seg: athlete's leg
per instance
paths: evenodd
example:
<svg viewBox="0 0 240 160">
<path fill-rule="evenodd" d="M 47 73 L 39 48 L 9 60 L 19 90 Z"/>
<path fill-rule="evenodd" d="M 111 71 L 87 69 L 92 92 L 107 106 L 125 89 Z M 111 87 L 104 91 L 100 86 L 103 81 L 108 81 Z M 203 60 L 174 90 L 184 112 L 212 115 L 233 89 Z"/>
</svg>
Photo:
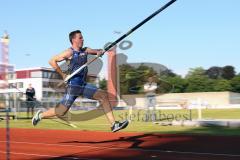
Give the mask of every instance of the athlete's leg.
<svg viewBox="0 0 240 160">
<path fill-rule="evenodd" d="M 57 109 L 53 108 L 51 108 L 46 111 L 41 113 L 41 118 L 50 118 L 56 116 L 56 111 L 55 110 Z"/>
<path fill-rule="evenodd" d="M 53 108 L 51 108 L 46 111 L 42 112 L 41 110 L 37 111 L 37 112 L 33 118 L 32 119 L 32 123 L 34 126 L 38 124 L 43 118 L 48 118 L 56 116 L 60 118 L 62 118 L 67 112 L 75 100 L 78 96 L 74 93 L 71 91 L 75 90 L 73 88 L 73 86 L 69 86 L 66 91 L 63 98 L 62 99 L 59 104 L 58 104 Z"/>
<path fill-rule="evenodd" d="M 42 113 L 41 114 L 41 118 L 48 118 L 56 116 L 59 117 L 64 116 L 67 112 L 69 110 L 70 106 L 66 106 L 60 103 L 57 105 L 56 106 L 56 107 L 48 109 L 48 110 Z"/>
<path fill-rule="evenodd" d="M 112 110 L 112 106 L 111 106 L 108 98 L 108 94 L 104 91 L 99 89 L 99 91 L 98 89 L 94 95 L 93 94 L 93 99 L 97 100 L 99 101 L 102 108 L 103 108 L 104 112 L 105 113 L 107 118 L 111 125 L 113 125 L 115 121 L 115 120 Z"/>
<path fill-rule="evenodd" d="M 128 124 L 128 120 L 123 121 L 121 122 L 115 121 L 114 115 L 113 114 L 111 105 L 109 101 L 107 92 L 101 90 L 96 87 L 96 86 L 89 84 L 87 84 L 87 83 L 83 85 L 83 91 L 82 93 L 83 97 L 87 97 L 86 98 L 98 100 L 100 103 L 100 107 L 102 107 L 107 118 L 111 125 L 111 128 L 112 132 L 115 132 L 120 130 L 126 128 Z"/>
<path fill-rule="evenodd" d="M 107 118 L 111 125 L 111 128 L 112 132 L 116 132 L 127 127 L 129 122 L 127 121 L 129 120 L 125 120 L 121 122 L 115 121 L 115 119 L 113 113 L 111 104 L 110 104 L 107 92 L 96 88 L 95 86 L 88 84 L 87 84 L 84 89 L 83 93 L 83 97 L 84 96 L 88 98 L 98 100 L 100 103 L 100 107 L 102 107 Z"/>
<path fill-rule="evenodd" d="M 100 106 L 98 107 L 102 107 L 107 118 L 110 124 L 113 125 L 115 121 L 114 115 L 113 114 L 111 105 L 108 98 L 108 94 L 104 91 L 99 89 L 95 86 L 89 83 L 85 83 L 87 84 L 84 84 L 83 92 L 82 93 L 83 97 L 85 97 L 91 99 L 98 100 L 100 102 Z"/>
<path fill-rule="evenodd" d="M 125 120 L 121 122 L 115 121 L 114 115 L 113 114 L 112 107 L 110 103 L 108 98 L 108 94 L 104 91 L 100 90 L 97 90 L 93 96 L 94 99 L 98 100 L 103 108 L 104 111 L 108 120 L 111 124 L 111 128 L 112 132 L 116 132 L 127 127 L 129 122 L 127 121 L 129 120 Z"/>
</svg>

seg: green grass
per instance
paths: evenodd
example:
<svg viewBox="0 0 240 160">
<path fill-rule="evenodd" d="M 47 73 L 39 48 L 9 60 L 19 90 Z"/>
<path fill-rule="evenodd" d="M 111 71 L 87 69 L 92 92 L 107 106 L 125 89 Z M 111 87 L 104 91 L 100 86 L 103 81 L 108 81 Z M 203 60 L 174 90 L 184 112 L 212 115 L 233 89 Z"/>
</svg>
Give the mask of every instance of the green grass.
<svg viewBox="0 0 240 160">
<path fill-rule="evenodd" d="M 240 135 L 240 128 L 216 127 L 198 127 L 176 126 L 160 126 L 151 122 L 144 122 L 145 118 L 145 111 L 141 110 L 136 110 L 132 112 L 135 117 L 132 117 L 132 121 L 129 126 L 123 131 L 130 132 L 158 133 L 184 134 L 200 134 L 221 135 Z M 79 127 L 77 128 L 73 128 L 65 124 L 61 120 L 57 119 L 45 119 L 36 127 L 31 126 L 31 119 L 22 119 L 26 114 L 27 113 L 20 113 L 19 116 L 21 119 L 16 120 L 10 120 L 10 127 L 15 128 L 21 128 L 44 129 L 53 129 L 76 130 L 84 130 L 95 131 L 93 130 L 102 131 L 110 131 L 110 126 L 107 121 L 105 116 L 103 115 L 97 118 L 91 120 L 85 121 L 77 121 L 71 122 Z M 207 109 L 202 111 L 203 119 L 240 119 L 240 109 L 221 109 L 215 110 L 211 109 Z M 158 116 L 161 115 L 161 119 L 165 121 L 171 121 L 173 116 L 176 118 L 177 114 L 179 119 L 189 119 L 189 110 L 164 110 L 159 112 L 158 111 Z M 129 111 L 114 111 L 115 117 L 118 120 L 125 119 L 128 115 Z M 192 110 L 192 118 L 195 119 L 197 118 L 197 110 Z M 0 121 L 0 128 L 5 128 L 5 121 Z M 83 111 L 79 112 L 83 114 Z"/>
</svg>

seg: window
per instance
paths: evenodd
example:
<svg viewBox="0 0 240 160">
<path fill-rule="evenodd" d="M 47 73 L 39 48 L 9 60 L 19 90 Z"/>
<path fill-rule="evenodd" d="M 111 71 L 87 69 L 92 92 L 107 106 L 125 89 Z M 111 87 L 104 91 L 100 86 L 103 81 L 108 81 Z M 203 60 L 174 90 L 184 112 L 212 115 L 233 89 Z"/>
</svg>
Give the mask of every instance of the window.
<svg viewBox="0 0 240 160">
<path fill-rule="evenodd" d="M 14 83 L 9 83 L 8 86 L 9 89 L 15 88 L 16 84 Z"/>
<path fill-rule="evenodd" d="M 48 92 L 47 91 L 43 91 L 43 97 L 48 97 Z"/>
<path fill-rule="evenodd" d="M 42 76 L 42 72 L 40 71 L 34 71 L 32 72 L 31 73 L 31 78 L 41 78 Z"/>
<path fill-rule="evenodd" d="M 49 72 L 48 78 L 51 79 L 55 79 L 55 73 L 53 72 Z"/>
<path fill-rule="evenodd" d="M 43 74 L 43 78 L 50 78 L 47 76 L 49 76 L 48 72 L 44 71 Z"/>
<path fill-rule="evenodd" d="M 23 82 L 17 82 L 17 88 L 23 88 Z"/>
<path fill-rule="evenodd" d="M 62 79 L 62 78 L 58 73 L 54 72 L 49 72 L 48 74 L 50 75 L 48 75 L 50 79 Z"/>
<path fill-rule="evenodd" d="M 49 82 L 45 81 L 43 81 L 43 88 L 49 88 Z"/>
<path fill-rule="evenodd" d="M 9 73 L 8 76 L 9 81 L 10 80 L 15 79 L 15 74 L 13 73 Z"/>
</svg>

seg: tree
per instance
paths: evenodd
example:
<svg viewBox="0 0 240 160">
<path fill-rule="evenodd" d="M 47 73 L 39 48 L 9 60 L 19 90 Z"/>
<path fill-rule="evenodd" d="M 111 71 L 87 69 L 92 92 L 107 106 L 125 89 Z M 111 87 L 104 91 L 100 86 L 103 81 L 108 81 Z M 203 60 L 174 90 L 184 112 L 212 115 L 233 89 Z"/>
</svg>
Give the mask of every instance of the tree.
<svg viewBox="0 0 240 160">
<path fill-rule="evenodd" d="M 195 68 L 191 68 L 186 77 L 187 84 L 186 91 L 187 92 L 203 92 L 212 91 L 213 89 L 213 80 L 209 79 L 207 75 L 205 75 L 205 71 L 206 72 L 202 67 L 199 67 Z"/>
<path fill-rule="evenodd" d="M 236 74 L 235 70 L 236 69 L 232 66 L 227 65 L 229 66 L 224 66 L 222 69 L 222 73 L 223 71 L 222 76 L 223 78 L 229 80 L 233 78 L 233 76 L 234 78 Z"/>
<path fill-rule="evenodd" d="M 205 74 L 210 78 L 212 79 L 216 79 L 221 78 L 223 73 L 223 69 L 220 67 L 215 66 L 211 67 L 207 70 L 206 70 Z"/>
<path fill-rule="evenodd" d="M 186 92 L 206 92 L 213 91 L 214 82 L 215 81 L 210 79 L 206 76 L 194 76 L 185 80 L 187 80 L 187 83 Z"/>
<path fill-rule="evenodd" d="M 240 75 L 237 75 L 239 76 L 234 76 L 236 77 L 232 78 L 230 82 L 232 89 L 231 91 L 240 93 Z"/>
<path fill-rule="evenodd" d="M 187 86 L 187 81 L 183 78 L 180 76 L 175 76 L 173 77 L 166 77 L 163 79 L 167 82 L 168 82 L 169 87 L 167 87 L 171 89 L 172 90 L 167 89 L 173 93 L 181 93 L 185 92 L 185 90 Z M 160 86 L 161 88 L 161 83 Z M 159 89 L 161 89 L 160 87 Z"/>
<path fill-rule="evenodd" d="M 228 80 L 222 79 L 218 79 L 220 80 L 215 80 L 214 83 L 214 88 L 213 86 L 214 90 L 215 91 L 231 91 L 232 87 L 230 81 Z"/>
<path fill-rule="evenodd" d="M 170 69 L 167 69 L 163 71 L 160 73 L 160 77 L 161 76 L 174 77 L 178 75 L 175 73 Z"/>
<path fill-rule="evenodd" d="M 107 90 L 107 80 L 105 78 L 99 81 L 99 85 L 100 89 Z"/>
<path fill-rule="evenodd" d="M 189 78 L 197 76 L 204 76 L 206 71 L 201 67 L 198 67 L 194 68 L 190 68 L 189 72 L 187 73 L 186 78 Z"/>
<path fill-rule="evenodd" d="M 135 68 L 127 64 L 126 64 L 118 66 L 120 67 L 120 81 L 121 83 L 120 88 L 121 94 L 131 94 L 142 93 L 143 91 L 143 85 L 145 84 L 149 77 L 157 75 L 156 71 L 151 67 L 150 67 L 143 65 L 138 66 L 140 67 Z"/>
<path fill-rule="evenodd" d="M 130 81 L 136 77 L 136 73 L 134 67 L 131 66 L 127 64 L 124 64 L 119 66 L 120 78 L 120 92 L 121 96 L 123 94 L 129 94 L 130 82 Z"/>
</svg>

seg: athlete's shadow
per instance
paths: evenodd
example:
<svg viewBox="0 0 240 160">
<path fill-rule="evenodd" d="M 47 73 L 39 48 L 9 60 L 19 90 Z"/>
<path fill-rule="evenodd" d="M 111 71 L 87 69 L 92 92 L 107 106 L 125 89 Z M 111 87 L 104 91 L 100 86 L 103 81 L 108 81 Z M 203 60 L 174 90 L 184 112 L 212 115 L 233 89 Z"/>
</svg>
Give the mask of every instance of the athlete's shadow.
<svg viewBox="0 0 240 160">
<path fill-rule="evenodd" d="M 113 146 L 118 147 L 119 145 L 119 143 L 129 143 L 130 146 L 127 148 L 136 149 L 143 149 L 143 147 L 141 147 L 141 143 L 142 145 L 146 140 L 143 139 L 146 138 L 160 138 L 163 136 L 154 134 L 148 133 L 150 134 L 144 134 L 133 136 L 124 137 L 120 137 L 116 139 L 107 140 L 101 141 L 71 141 L 61 142 L 59 143 L 76 144 L 104 144 L 108 143 L 110 144 L 106 146 L 108 147 L 110 146 L 115 147 Z M 155 147 L 153 146 L 151 146 L 151 149 Z"/>
<path fill-rule="evenodd" d="M 82 144 L 84 147 L 87 143 L 88 144 L 90 148 L 92 144 L 93 146 L 89 152 L 94 153 L 99 153 L 98 156 L 99 157 L 100 155 L 104 157 L 103 159 L 108 159 L 111 157 L 107 157 L 105 156 L 109 153 L 113 154 L 122 148 L 122 149 L 126 149 L 126 148 L 134 150 L 145 150 L 149 149 L 153 150 L 155 149 L 157 150 L 159 146 L 157 145 L 153 146 L 141 147 L 142 144 L 145 144 L 143 143 L 148 141 L 143 139 L 145 138 L 148 139 L 152 137 L 153 139 L 162 137 L 161 135 L 157 135 L 149 133 L 150 134 L 144 134 L 133 136 L 124 137 L 120 137 L 116 139 L 107 140 L 101 141 L 94 141 L 96 142 L 90 141 L 72 141 L 58 142 L 61 144 L 69 144 L 74 145 L 79 144 L 80 148 Z M 51 160 L 60 159 L 72 159 L 80 157 L 76 155 L 86 154 L 86 150 L 79 152 L 73 154 L 55 158 L 51 158 Z M 119 159 L 134 159 L 136 155 L 134 157 L 129 155 L 128 157 L 120 158 L 116 158 Z M 113 150 L 110 151 L 112 152 L 107 151 L 107 149 L 115 149 L 115 151 Z M 126 147 L 125 143 L 128 143 L 129 147 Z M 105 154 L 101 155 L 101 151 Z M 121 146 L 121 144 L 124 144 L 124 146 Z M 98 144 L 100 145 L 95 145 Z"/>
</svg>

